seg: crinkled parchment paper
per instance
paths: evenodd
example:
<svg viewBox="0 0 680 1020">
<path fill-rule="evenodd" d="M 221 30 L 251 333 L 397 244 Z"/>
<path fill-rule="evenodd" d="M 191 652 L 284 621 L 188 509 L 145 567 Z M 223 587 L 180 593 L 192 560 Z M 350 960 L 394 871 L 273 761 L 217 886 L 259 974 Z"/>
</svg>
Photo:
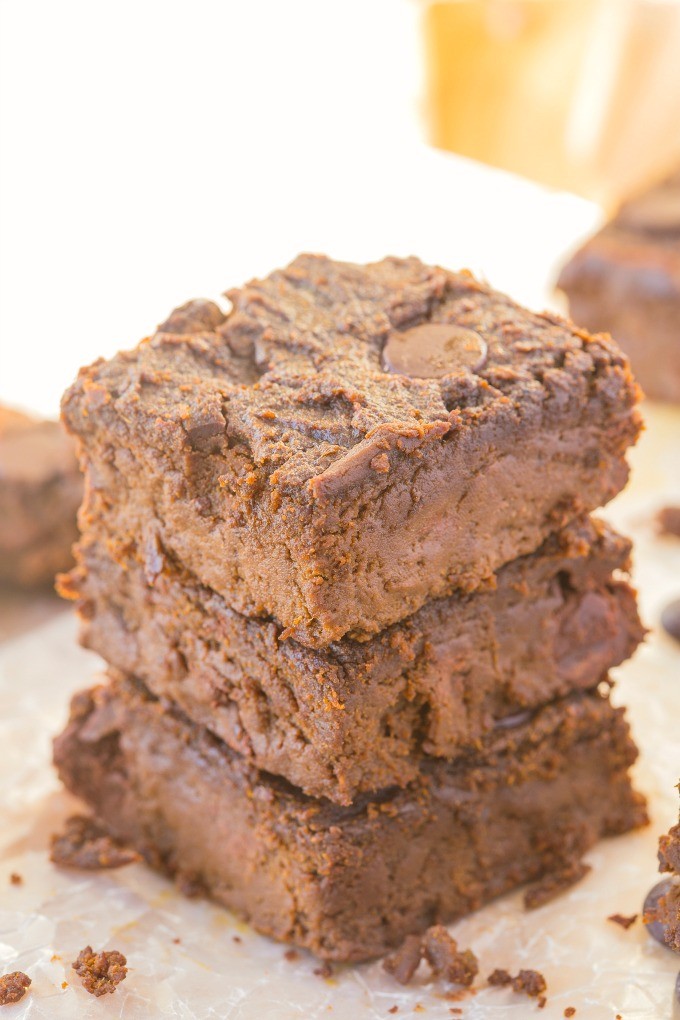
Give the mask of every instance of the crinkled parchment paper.
<svg viewBox="0 0 680 1020">
<path fill-rule="evenodd" d="M 543 1012 L 532 1001 L 507 991 L 481 987 L 477 994 L 447 1000 L 443 990 L 424 982 L 403 990 L 375 964 L 335 969 L 331 978 L 313 974 L 318 963 L 303 952 L 293 961 L 284 958 L 285 948 L 255 934 L 225 911 L 207 903 L 185 899 L 166 881 L 141 864 L 97 875 L 56 869 L 47 858 L 48 837 L 78 805 L 60 789 L 50 767 L 50 740 L 63 724 L 70 692 L 89 684 L 102 666 L 98 658 L 77 648 L 75 619 L 68 613 L 0 648 L 0 972 L 19 969 L 31 975 L 32 986 L 22 1003 L 2 1010 L 7 1020 L 82 1020 L 93 1017 L 257 1020 L 399 1018 L 451 1018 L 450 1007 L 460 1007 L 466 1020 L 561 1019 L 566 1006 L 576 1007 L 576 1020 L 661 1020 L 672 1015 L 672 992 L 680 957 L 653 942 L 639 921 L 627 931 L 605 919 L 612 913 L 639 913 L 645 893 L 656 880 L 656 837 L 677 819 L 680 770 L 680 647 L 658 629 L 659 611 L 673 595 L 680 596 L 680 540 L 656 536 L 652 518 L 656 509 L 668 502 L 680 503 L 680 412 L 649 407 L 649 428 L 635 454 L 632 486 L 606 510 L 610 520 L 636 539 L 635 578 L 640 590 L 643 616 L 652 633 L 632 661 L 617 671 L 616 701 L 626 704 L 642 756 L 635 770 L 637 785 L 648 796 L 653 824 L 645 831 L 599 844 L 587 857 L 593 872 L 572 890 L 536 912 L 524 912 L 520 894 L 509 895 L 451 928 L 461 945 L 475 949 L 483 977 L 496 967 L 534 967 L 547 977 L 549 1000 Z M 130 974 L 114 995 L 96 1000 L 84 991 L 69 964 L 88 942 L 96 948 L 120 949 L 128 958 Z M 12 871 L 23 876 L 23 885 L 9 884 Z"/>
</svg>

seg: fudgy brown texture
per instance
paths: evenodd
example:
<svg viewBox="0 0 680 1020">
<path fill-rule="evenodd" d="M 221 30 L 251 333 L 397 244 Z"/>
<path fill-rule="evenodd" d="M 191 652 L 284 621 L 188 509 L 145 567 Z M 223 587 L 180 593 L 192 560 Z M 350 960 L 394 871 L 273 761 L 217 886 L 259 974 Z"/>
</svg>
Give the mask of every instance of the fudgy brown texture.
<svg viewBox="0 0 680 1020">
<path fill-rule="evenodd" d="M 557 285 L 568 295 L 571 316 L 590 330 L 611 332 L 629 356 L 636 376 L 646 394 L 657 399 L 680 402 L 680 170 L 644 193 L 631 199 L 608 224 L 579 250 L 561 272 Z"/>
<path fill-rule="evenodd" d="M 660 837 L 658 854 L 659 872 L 670 872 L 674 877 L 674 882 L 666 895 L 659 904 L 658 918 L 665 927 L 664 935 L 666 944 L 677 952 L 680 952 L 680 822 L 672 827 L 668 833 Z"/>
<path fill-rule="evenodd" d="M 69 567 L 72 562 L 71 547 L 77 538 L 76 515 L 82 496 L 82 479 L 77 462 L 73 443 L 58 422 L 37 420 L 15 410 L 0 406 L 0 582 L 28 587 L 52 584 L 56 573 Z"/>
<path fill-rule="evenodd" d="M 348 634 L 364 638 L 411 614 L 431 598 L 478 587 L 503 564 L 538 547 L 547 535 L 616 495 L 627 479 L 625 451 L 638 435 L 637 390 L 625 358 L 609 337 L 593 337 L 555 315 L 530 313 L 465 273 L 451 273 L 408 258 L 357 266 L 305 254 L 286 267 L 229 294 L 234 308 L 226 318 L 211 302 L 190 302 L 134 350 L 84 368 L 63 400 L 63 419 L 79 439 L 89 482 L 80 525 L 165 550 L 240 613 L 276 618 L 300 643 L 319 648 Z M 474 370 L 453 353 L 450 373 L 434 378 L 413 378 L 390 371 L 381 358 L 390 338 L 426 322 L 475 332 L 484 341 L 484 362 Z"/>
<path fill-rule="evenodd" d="M 630 543 L 601 522 L 584 518 L 548 539 L 538 552 L 512 562 L 499 571 L 496 588 L 432 601 L 410 618 L 362 644 L 345 638 L 324 650 L 312 650 L 282 637 L 274 623 L 247 619 L 230 609 L 221 597 L 201 584 L 156 545 L 151 551 L 88 532 L 79 545 L 77 568 L 61 589 L 80 600 L 82 642 L 117 667 L 142 679 L 157 695 L 172 698 L 195 722 L 205 725 L 260 768 L 282 776 L 310 794 L 348 804 L 358 793 L 407 783 L 416 777 L 423 754 L 453 758 L 470 752 L 495 725 L 513 725 L 527 711 L 576 689 L 592 688 L 632 652 L 643 635 L 633 593 L 623 576 L 629 565 Z"/>
<path fill-rule="evenodd" d="M 115 836 L 135 846 L 152 864 L 204 888 L 213 898 L 245 917 L 261 932 L 307 947 L 325 959 L 358 960 L 374 957 L 401 943 L 406 935 L 461 916 L 495 896 L 549 871 L 561 844 L 579 841 L 584 851 L 600 836 L 624 832 L 646 821 L 643 799 L 631 789 L 627 769 L 637 755 L 621 711 L 599 695 L 580 695 L 544 708 L 528 725 L 491 734 L 476 757 L 464 764 L 432 761 L 406 791 L 393 790 L 377 798 L 360 798 L 349 808 L 306 797 L 284 781 L 259 772 L 203 728 L 191 723 L 168 703 L 155 701 L 139 682 L 117 677 L 108 685 L 75 696 L 68 726 L 55 743 L 55 762 L 66 786 L 86 801 Z"/>
</svg>

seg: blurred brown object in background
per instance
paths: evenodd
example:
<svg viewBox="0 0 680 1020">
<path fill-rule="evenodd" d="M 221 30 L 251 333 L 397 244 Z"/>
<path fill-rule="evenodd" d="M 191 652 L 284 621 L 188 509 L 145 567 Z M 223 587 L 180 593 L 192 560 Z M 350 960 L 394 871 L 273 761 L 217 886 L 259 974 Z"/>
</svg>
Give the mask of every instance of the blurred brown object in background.
<svg viewBox="0 0 680 1020">
<path fill-rule="evenodd" d="M 626 202 L 614 218 L 580 248 L 563 269 L 557 284 L 568 296 L 570 316 L 590 332 L 610 332 L 629 356 L 634 373 L 647 396 L 656 399 L 680 403 L 680 166 L 674 174 Z"/>
<path fill-rule="evenodd" d="M 437 146 L 594 199 L 609 207 L 680 160 L 680 3 L 667 0 L 424 0 L 423 25 L 426 59 L 426 113 L 430 141 Z"/>
<path fill-rule="evenodd" d="M 57 421 L 41 421 L 15 410 L 0 406 L 0 583 L 25 587 L 51 586 L 58 571 L 68 568 L 72 564 L 71 547 L 77 536 L 76 516 L 82 495 L 82 477 L 79 470 L 72 441 Z"/>
</svg>

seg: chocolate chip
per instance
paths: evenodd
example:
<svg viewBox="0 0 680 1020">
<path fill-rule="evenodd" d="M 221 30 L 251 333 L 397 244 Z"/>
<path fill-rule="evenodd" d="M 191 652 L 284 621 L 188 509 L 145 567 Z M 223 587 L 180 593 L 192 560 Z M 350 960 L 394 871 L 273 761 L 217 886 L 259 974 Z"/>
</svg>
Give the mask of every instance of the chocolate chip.
<svg viewBox="0 0 680 1020">
<path fill-rule="evenodd" d="M 619 224 L 634 230 L 647 231 L 654 233 L 680 232 L 680 190 L 668 188 L 659 188 L 639 197 L 622 208 L 617 219 Z"/>
<path fill-rule="evenodd" d="M 667 927 L 659 917 L 664 917 L 663 902 L 670 892 L 674 884 L 671 878 L 667 878 L 656 884 L 648 893 L 643 904 L 643 920 L 650 935 L 662 945 L 667 946 Z"/>
<path fill-rule="evenodd" d="M 661 615 L 661 621 L 662 625 L 668 634 L 677 641 L 680 642 L 680 599 L 676 599 L 664 608 Z"/>
<path fill-rule="evenodd" d="M 416 378 L 438 378 L 467 369 L 476 372 L 483 366 L 487 357 L 487 344 L 477 332 L 456 326 L 439 323 L 425 323 L 405 331 L 392 333 L 383 351 L 383 365 L 386 371 Z"/>
</svg>

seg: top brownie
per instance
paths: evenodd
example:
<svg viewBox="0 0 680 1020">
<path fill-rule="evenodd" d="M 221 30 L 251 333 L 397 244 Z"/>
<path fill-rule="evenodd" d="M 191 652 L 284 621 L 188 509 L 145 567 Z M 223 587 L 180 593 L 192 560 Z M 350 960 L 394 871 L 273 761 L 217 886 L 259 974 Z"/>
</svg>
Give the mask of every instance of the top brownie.
<svg viewBox="0 0 680 1020">
<path fill-rule="evenodd" d="M 288 267 L 228 293 L 233 308 L 226 317 L 212 302 L 194 301 L 176 310 L 157 332 L 133 350 L 83 369 L 63 400 L 64 421 L 79 438 L 89 486 L 80 521 L 85 531 L 92 519 L 142 552 L 152 577 L 165 549 L 242 614 L 275 617 L 299 642 L 318 648 L 347 634 L 361 639 L 414 612 L 430 598 L 481 586 L 503 564 L 538 547 L 547 534 L 612 498 L 627 481 L 626 450 L 638 435 L 637 389 L 624 356 L 608 336 L 591 336 L 556 315 L 530 313 L 471 276 L 395 257 L 361 267 L 303 254 Z"/>
</svg>

